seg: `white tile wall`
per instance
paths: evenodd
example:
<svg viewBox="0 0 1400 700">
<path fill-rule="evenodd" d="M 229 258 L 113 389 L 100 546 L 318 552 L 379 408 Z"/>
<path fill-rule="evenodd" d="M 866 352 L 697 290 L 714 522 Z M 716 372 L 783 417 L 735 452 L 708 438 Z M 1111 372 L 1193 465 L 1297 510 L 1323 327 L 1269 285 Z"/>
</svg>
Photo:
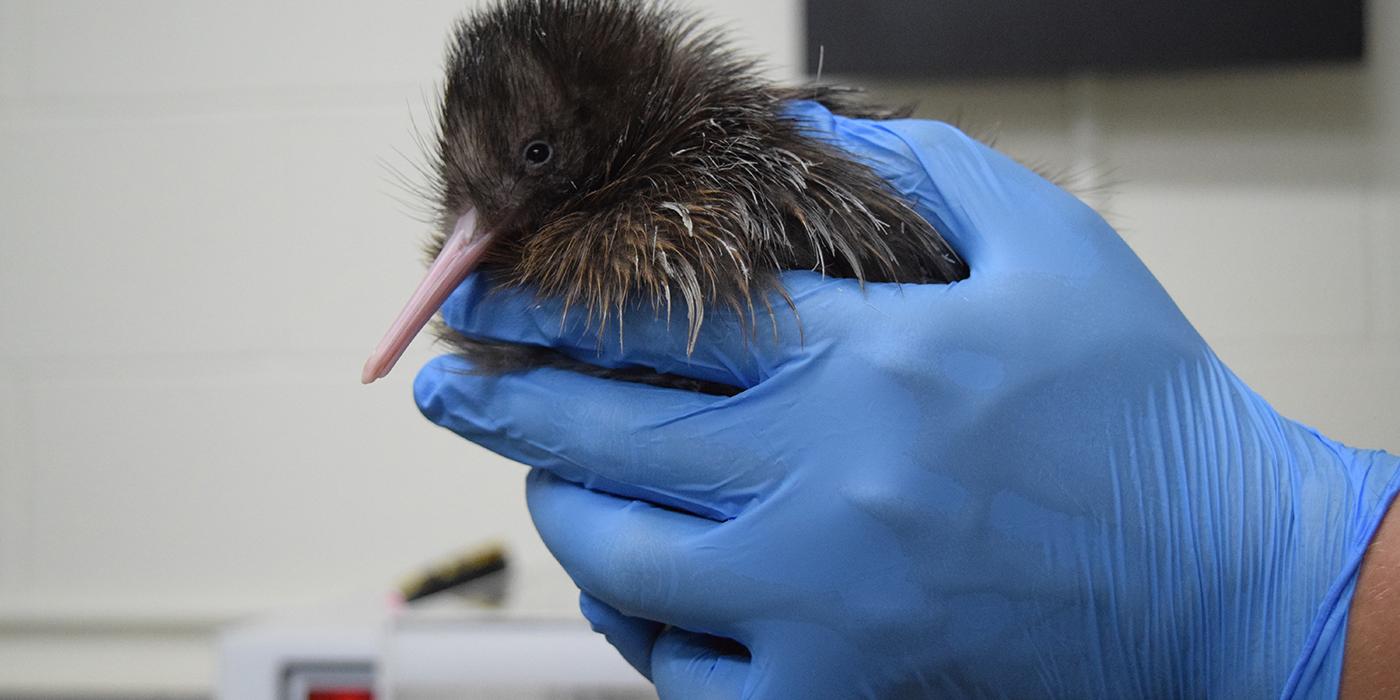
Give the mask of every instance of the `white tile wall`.
<svg viewBox="0 0 1400 700">
<path fill-rule="evenodd" d="M 303 0 L 293 3 L 259 0 L 234 3 L 193 3 L 165 0 L 114 3 L 97 0 L 54 0 L 26 4 L 30 41 L 26 42 L 26 84 L 31 94 L 42 97 L 85 96 L 207 95 L 230 92 L 257 92 L 299 88 L 355 87 L 391 84 L 415 84 L 435 75 L 422 69 L 437 66 L 449 21 L 474 1 L 436 0 L 428 2 L 363 4 L 352 8 L 331 0 Z"/>
<path fill-rule="evenodd" d="M 133 619 L 197 628 L 225 615 L 381 588 L 412 565 L 487 537 L 505 538 L 521 560 L 527 598 L 538 608 L 571 611 L 574 591 L 531 532 L 520 493 L 523 471 L 425 424 L 410 404 L 411 369 L 432 354 L 419 344 L 390 379 L 367 389 L 357 385 L 359 363 L 420 272 L 415 245 L 424 227 L 412 220 L 380 162 L 406 163 L 395 151 L 413 152 L 409 121 L 433 90 L 447 23 L 469 0 L 363 5 L 316 0 L 239 2 L 0 0 L 0 695 L 17 684 L 3 659 L 22 659 L 28 687 L 64 687 L 64 672 L 44 663 L 63 655 L 62 641 L 31 631 L 47 619 L 81 630 L 84 620 Z M 1080 170 L 1081 179 L 1115 185 L 1095 197 L 1231 366 L 1284 411 L 1356 444 L 1400 447 L 1400 219 L 1400 5 L 1376 2 L 1377 44 L 1373 66 L 1162 77 L 879 86 L 877 92 L 998 135 L 1001 145 L 1029 161 Z M 188 688 L 209 668 L 208 651 L 180 633 L 151 647 L 170 663 L 115 663 L 98 635 L 70 638 L 70 658 L 87 660 L 91 684 L 120 666 L 124 687 Z M 795 0 L 764 3 L 723 0 L 705 10 L 735 25 L 743 42 L 769 54 L 775 75 L 794 75 L 800 46 Z"/>
<path fill-rule="evenodd" d="M 519 489 L 510 484 L 479 490 L 470 471 L 453 465 L 454 454 L 437 454 L 432 464 L 414 464 L 432 453 L 421 448 L 405 449 L 393 436 L 422 434 L 400 402 L 372 400 L 330 368 L 315 369 L 319 356 L 263 356 L 255 359 L 209 353 L 195 357 L 128 360 L 85 359 L 42 363 L 30 376 L 34 391 L 31 463 L 45 466 L 32 477 L 32 539 L 45 545 L 30 554 L 30 583 L 48 595 L 82 597 L 93 583 L 73 577 L 73 560 L 102 573 L 104 595 L 140 599 L 177 597 L 190 591 L 226 598 L 274 599 L 285 581 L 324 581 L 355 589 L 383 585 L 386 570 L 410 566 L 421 543 L 406 549 L 400 539 L 410 525 L 435 531 L 423 539 L 448 548 L 466 533 L 494 534 L 512 516 Z"/>
<path fill-rule="evenodd" d="M 1113 202 L 1129 239 L 1201 332 L 1212 342 L 1228 342 L 1238 339 L 1269 339 L 1283 343 L 1301 338 L 1360 340 L 1368 331 L 1366 266 L 1365 193 L 1360 187 L 1329 186 L 1297 187 L 1252 183 L 1223 187 L 1206 183 L 1132 181 Z M 1201 158 L 1203 169 L 1216 165 L 1215 158 Z"/>
<path fill-rule="evenodd" d="M 85 637 L 59 633 L 33 633 L 18 637 L 0 636 L 0 667 L 5 669 L 4 697 L 11 698 L 187 698 L 207 695 L 215 672 L 213 646 L 207 634 L 187 632 L 141 633 L 118 633 Z M 71 674 L 56 681 L 54 658 L 64 659 L 67 668 L 89 669 L 87 673 Z"/>
<path fill-rule="evenodd" d="M 0 364 L 0 592 L 19 590 L 24 581 L 24 575 L 17 563 L 27 558 L 24 543 L 28 538 L 28 502 L 6 494 L 28 493 L 27 468 L 20 468 L 21 458 L 25 451 L 25 425 L 20 410 L 22 400 L 18 393 L 19 383 L 15 364 L 9 362 Z"/>
<path fill-rule="evenodd" d="M 1369 12 L 1376 36 L 1373 44 L 1377 65 L 1369 74 L 1368 93 L 1373 109 L 1375 134 L 1373 146 L 1377 155 L 1377 180 L 1373 187 L 1370 227 L 1373 254 L 1371 278 L 1377 289 L 1371 306 L 1376 320 L 1376 334 L 1393 357 L 1400 357 L 1400 3 L 1378 0 L 1370 3 Z"/>
<path fill-rule="evenodd" d="M 958 82 L 928 85 L 904 81 L 889 83 L 864 83 L 868 90 L 883 103 L 894 105 L 914 105 L 920 117 L 939 119 L 956 124 L 970 133 L 1013 151 L 1016 157 L 1030 164 L 1061 168 L 1072 164 L 1076 155 L 1072 141 L 1076 107 L 1073 87 L 1068 81 L 1050 80 L 1008 80 L 992 82 Z M 829 63 L 838 65 L 838 57 L 828 56 Z M 839 73 L 831 79 L 842 80 Z"/>
<path fill-rule="evenodd" d="M 18 56 L 20 40 L 18 13 L 20 6 L 20 0 L 0 0 L 0 120 L 5 119 L 19 92 L 18 86 L 20 77 L 18 67 L 19 63 Z"/>
<path fill-rule="evenodd" d="M 405 218 L 402 206 L 384 194 L 391 191 L 375 154 L 403 134 L 409 110 L 390 107 L 351 111 L 303 109 L 272 114 L 107 120 L 27 121 L 7 129 L 0 147 L 7 162 L 28 164 L 0 173 L 0 188 L 33 193 L 13 205 L 9 221 L 28 234 L 6 243 L 7 253 L 0 261 L 0 295 L 44 300 L 40 305 L 6 305 L 11 315 L 4 344 L 12 353 L 49 354 L 100 338 L 103 353 L 294 351 L 343 347 L 347 330 L 369 336 L 400 300 L 388 298 L 368 280 L 410 288 L 419 264 L 411 251 L 423 227 Z"/>
<path fill-rule="evenodd" d="M 1373 316 L 1375 337 L 1378 342 L 1390 347 L 1400 346 L 1400 274 L 1396 271 L 1400 262 L 1400 177 L 1396 177 L 1392 184 L 1378 184 L 1371 193 L 1368 223 L 1371 263 L 1368 274 L 1377 291 L 1368 301 Z M 1400 129 L 1396 129 L 1396 140 L 1400 142 Z M 1400 156 L 1393 161 L 1400 165 Z"/>
</svg>

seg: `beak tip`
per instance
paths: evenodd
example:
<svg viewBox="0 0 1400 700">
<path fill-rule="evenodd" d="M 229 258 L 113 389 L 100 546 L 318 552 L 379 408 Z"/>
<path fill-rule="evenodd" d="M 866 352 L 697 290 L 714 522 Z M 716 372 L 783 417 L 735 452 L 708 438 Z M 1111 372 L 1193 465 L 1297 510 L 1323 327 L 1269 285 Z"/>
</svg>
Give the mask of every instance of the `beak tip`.
<svg viewBox="0 0 1400 700">
<path fill-rule="evenodd" d="M 361 383 L 367 385 L 388 375 L 418 333 L 453 292 L 479 263 L 495 236 L 493 231 L 480 229 L 475 208 L 466 211 L 458 220 L 453 231 L 410 299 L 367 361 L 362 371 Z"/>
<path fill-rule="evenodd" d="M 376 366 L 376 357 L 371 357 L 366 363 L 362 370 L 361 379 L 362 385 L 368 385 L 383 377 L 385 373 L 381 372 L 380 368 Z"/>
</svg>

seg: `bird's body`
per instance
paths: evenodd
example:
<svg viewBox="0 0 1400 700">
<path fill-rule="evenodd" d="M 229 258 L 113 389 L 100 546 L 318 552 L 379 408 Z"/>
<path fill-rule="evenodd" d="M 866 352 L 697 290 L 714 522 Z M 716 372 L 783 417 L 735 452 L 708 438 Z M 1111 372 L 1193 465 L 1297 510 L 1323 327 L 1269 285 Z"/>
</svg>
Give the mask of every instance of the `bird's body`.
<svg viewBox="0 0 1400 700">
<path fill-rule="evenodd" d="M 719 34 L 702 29 L 688 14 L 639 0 L 507 0 L 458 24 L 451 46 L 438 127 L 434 193 L 443 231 L 428 251 L 443 265 L 443 248 L 491 235 L 468 267 L 484 265 L 496 285 L 522 285 L 563 301 L 567 313 L 582 313 L 602 334 L 628 305 L 645 304 L 661 315 L 685 314 L 678 328 L 693 343 L 708 309 L 727 309 L 747 318 L 774 313 L 771 302 L 783 270 L 810 269 L 871 282 L 933 283 L 963 279 L 967 269 L 938 233 L 869 168 L 805 131 L 784 109 L 792 99 L 815 99 L 841 115 L 883 118 L 899 115 L 859 105 L 848 91 L 831 88 L 785 88 L 762 79 L 755 64 L 732 51 Z M 548 363 L 604 376 L 720 393 L 733 390 L 637 369 L 603 369 L 549 351 L 455 337 L 450 340 L 483 372 L 505 372 Z M 445 235 L 470 213 L 474 233 Z"/>
</svg>

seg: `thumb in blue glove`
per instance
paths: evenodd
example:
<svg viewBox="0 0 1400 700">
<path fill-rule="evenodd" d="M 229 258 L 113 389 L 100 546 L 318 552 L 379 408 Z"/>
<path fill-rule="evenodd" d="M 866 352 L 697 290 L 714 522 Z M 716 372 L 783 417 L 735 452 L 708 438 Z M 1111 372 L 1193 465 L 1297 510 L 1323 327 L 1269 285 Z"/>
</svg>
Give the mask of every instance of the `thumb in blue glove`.
<svg viewBox="0 0 1400 700">
<path fill-rule="evenodd" d="M 1276 413 L 1222 364 L 1115 232 L 1085 205 L 1012 161 L 943 124 L 918 121 L 872 122 L 843 119 L 805 102 L 794 109 L 819 134 L 865 158 L 946 235 L 972 267 L 970 279 L 948 286 L 865 285 L 798 272 L 783 276 L 801 321 L 781 315 L 776 338 L 745 338 L 737 319 L 708 318 L 694 352 L 643 310 L 628 318 L 625 346 L 558 323 L 558 308 L 514 290 L 486 296 L 480 279 L 461 287 L 443 310 L 448 323 L 469 336 L 546 346 L 608 366 L 635 365 L 748 388 L 729 399 L 605 380 L 552 369 L 495 377 L 472 376 L 460 359 L 440 357 L 421 371 L 414 392 L 426 417 L 535 470 L 528 481 L 529 507 L 543 539 L 585 594 L 585 613 L 666 697 L 1095 696 L 1334 697 L 1345 626 L 1360 556 L 1398 488 L 1396 457 L 1348 448 Z"/>
</svg>

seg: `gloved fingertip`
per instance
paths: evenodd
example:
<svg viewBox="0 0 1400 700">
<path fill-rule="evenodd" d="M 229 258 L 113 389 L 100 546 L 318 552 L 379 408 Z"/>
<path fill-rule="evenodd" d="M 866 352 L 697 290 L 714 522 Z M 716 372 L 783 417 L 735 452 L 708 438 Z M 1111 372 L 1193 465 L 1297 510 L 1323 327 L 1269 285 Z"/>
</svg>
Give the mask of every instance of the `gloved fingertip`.
<svg viewBox="0 0 1400 700">
<path fill-rule="evenodd" d="M 579 590 L 579 605 L 580 611 L 588 621 L 594 625 L 594 631 L 597 632 L 596 625 L 598 614 L 598 610 L 597 601 L 584 591 Z"/>
<path fill-rule="evenodd" d="M 562 483 L 567 484 L 564 480 L 558 477 L 546 469 L 534 468 L 527 474 L 526 481 L 526 488 L 527 506 L 531 496 L 542 490 Z"/>
<path fill-rule="evenodd" d="M 613 609 L 581 589 L 579 597 L 579 605 L 580 611 L 584 617 L 590 624 L 592 631 L 601 634 L 607 634 L 610 630 L 610 625 L 619 614 Z"/>
<path fill-rule="evenodd" d="M 413 393 L 415 402 L 421 414 L 434 423 L 441 424 L 441 420 L 447 411 L 447 403 L 444 399 L 444 391 L 450 377 L 468 375 L 470 368 L 469 363 L 461 357 L 453 355 L 443 355 L 432 359 L 421 368 L 415 377 L 413 384 Z"/>
<path fill-rule="evenodd" d="M 707 698 L 728 698 L 741 697 L 747 684 L 752 659 L 745 648 L 732 641 L 689 632 L 672 627 L 658 637 L 651 657 L 653 680 L 662 697 Z"/>
<path fill-rule="evenodd" d="M 650 680 L 651 648 L 664 626 L 659 623 L 629 617 L 584 591 L 580 591 L 579 608 L 590 624 L 591 630 L 603 636 L 635 670 Z"/>
</svg>

